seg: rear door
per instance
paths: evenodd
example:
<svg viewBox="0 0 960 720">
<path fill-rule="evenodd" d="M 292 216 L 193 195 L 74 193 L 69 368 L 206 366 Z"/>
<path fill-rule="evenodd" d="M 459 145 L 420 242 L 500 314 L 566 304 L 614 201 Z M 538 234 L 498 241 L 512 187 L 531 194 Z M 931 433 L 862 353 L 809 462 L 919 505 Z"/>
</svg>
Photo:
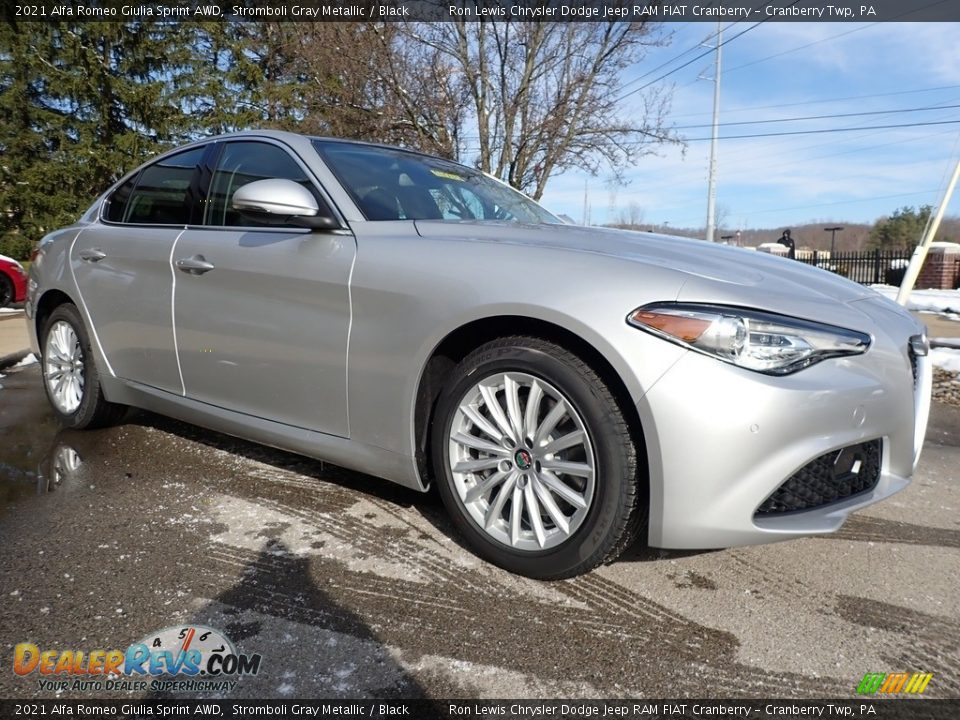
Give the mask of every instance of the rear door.
<svg viewBox="0 0 960 720">
<path fill-rule="evenodd" d="M 175 241 L 201 207 L 201 190 L 197 168 L 208 146 L 201 146 L 162 159 L 147 167 L 120 186 L 107 201 L 100 222 L 82 231 L 73 246 L 70 259 L 80 294 L 113 372 L 119 377 L 179 394 L 183 391 L 177 364 L 172 322 L 172 274 L 170 259 Z"/>
<path fill-rule="evenodd" d="M 178 240 L 172 257 L 192 267 L 175 270 L 175 319 L 180 362 L 187 396 L 208 404 L 286 424 L 342 436 L 348 436 L 346 370 L 350 318 L 349 277 L 356 252 L 355 238 L 349 232 L 323 233 L 296 228 L 259 225 L 230 208 L 230 199 L 236 190 L 251 181 L 282 177 L 302 184 L 312 191 L 323 209 L 328 201 L 303 163 L 285 146 L 275 141 L 243 139 L 223 142 L 214 171 L 201 227 L 190 227 Z"/>
</svg>

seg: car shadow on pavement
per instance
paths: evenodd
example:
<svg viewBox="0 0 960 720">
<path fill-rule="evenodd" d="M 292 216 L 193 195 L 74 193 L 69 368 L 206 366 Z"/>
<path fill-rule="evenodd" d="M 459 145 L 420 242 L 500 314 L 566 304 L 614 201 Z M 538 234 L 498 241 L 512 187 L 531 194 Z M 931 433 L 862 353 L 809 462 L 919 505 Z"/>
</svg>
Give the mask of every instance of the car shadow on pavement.
<svg viewBox="0 0 960 720">
<path fill-rule="evenodd" d="M 238 438 L 142 410 L 137 410 L 128 419 L 128 423 L 156 429 L 173 434 L 187 440 L 205 445 L 211 448 L 237 455 L 251 461 L 262 463 L 319 480 L 335 483 L 347 489 L 374 496 L 406 508 L 421 504 L 427 499 L 440 507 L 439 498 L 432 493 L 421 493 L 381 478 L 340 467 L 325 461 L 308 457 Z"/>
<path fill-rule="evenodd" d="M 722 549 L 682 550 L 670 550 L 652 547 L 648 545 L 645 538 L 639 537 L 620 557 L 618 562 L 663 562 L 701 555 L 722 552 Z"/>
<path fill-rule="evenodd" d="M 195 677 L 191 680 L 238 681 L 228 694 L 231 699 L 249 698 L 287 700 L 301 698 L 346 699 L 374 698 L 384 700 L 427 698 L 424 688 L 404 669 L 367 623 L 358 615 L 339 604 L 320 585 L 325 579 L 311 564 L 310 558 L 298 555 L 278 539 L 270 538 L 239 572 L 238 582 L 220 593 L 182 624 L 218 629 L 234 644 L 239 654 L 262 656 L 257 674 Z M 209 698 L 209 693 L 152 692 L 149 699 Z M 440 717 L 438 705 L 418 704 L 417 717 Z M 372 717 L 379 717 L 375 709 Z"/>
<path fill-rule="evenodd" d="M 462 541 L 449 518 L 434 486 L 425 494 L 381 478 L 341 467 L 325 461 L 262 445 L 142 410 L 135 410 L 128 419 L 128 423 L 163 431 L 197 443 L 284 471 L 292 472 L 321 482 L 330 483 L 342 489 L 363 494 L 372 500 L 382 501 L 396 507 L 416 512 L 431 526 L 465 552 L 473 554 L 472 550 Z"/>
<path fill-rule="evenodd" d="M 320 481 L 333 483 L 345 489 L 358 492 L 403 508 L 415 510 L 422 518 L 466 553 L 473 554 L 473 550 L 464 542 L 450 520 L 435 488 L 424 494 L 380 478 L 340 467 L 330 463 L 262 445 L 142 410 L 134 410 L 127 421 L 131 423 L 171 433 L 185 439 L 283 470 L 294 472 Z M 662 562 L 720 551 L 715 549 L 693 550 L 666 550 L 647 546 L 646 535 L 642 532 L 615 562 Z"/>
</svg>

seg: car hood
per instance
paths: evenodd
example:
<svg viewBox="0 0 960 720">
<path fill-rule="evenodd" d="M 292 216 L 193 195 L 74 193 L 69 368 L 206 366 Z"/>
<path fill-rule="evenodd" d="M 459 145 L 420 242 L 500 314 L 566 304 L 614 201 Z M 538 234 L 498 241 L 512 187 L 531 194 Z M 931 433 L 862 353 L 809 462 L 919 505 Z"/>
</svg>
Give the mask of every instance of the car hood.
<svg viewBox="0 0 960 720">
<path fill-rule="evenodd" d="M 676 299 L 703 302 L 721 302 L 795 313 L 803 303 L 834 305 L 874 296 L 875 292 L 832 273 L 795 261 L 765 253 L 672 236 L 610 229 L 564 225 L 526 225 L 514 223 L 479 222 L 416 221 L 417 231 L 425 238 L 455 238 L 459 241 L 516 244 L 603 255 L 677 273 L 681 282 Z"/>
</svg>

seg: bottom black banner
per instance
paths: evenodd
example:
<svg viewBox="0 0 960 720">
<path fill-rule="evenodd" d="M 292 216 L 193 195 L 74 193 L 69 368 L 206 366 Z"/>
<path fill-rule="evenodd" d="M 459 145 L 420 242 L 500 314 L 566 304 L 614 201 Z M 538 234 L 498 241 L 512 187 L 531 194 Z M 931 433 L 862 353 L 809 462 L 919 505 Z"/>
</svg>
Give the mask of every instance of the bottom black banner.
<svg viewBox="0 0 960 720">
<path fill-rule="evenodd" d="M 152 718 L 304 718 L 341 720 L 345 718 L 413 718 L 420 720 L 458 718 L 546 720 L 551 719 L 612 719 L 650 720 L 654 718 L 699 718 L 729 720 L 735 718 L 858 718 L 920 720 L 954 720 L 960 717 L 960 699 L 921 699 L 897 700 L 694 700 L 517 700 L 503 699 L 481 700 L 209 700 L 75 700 L 26 702 L 7 700 L 0 701 L 0 718 L 115 718 L 129 720 Z"/>
</svg>

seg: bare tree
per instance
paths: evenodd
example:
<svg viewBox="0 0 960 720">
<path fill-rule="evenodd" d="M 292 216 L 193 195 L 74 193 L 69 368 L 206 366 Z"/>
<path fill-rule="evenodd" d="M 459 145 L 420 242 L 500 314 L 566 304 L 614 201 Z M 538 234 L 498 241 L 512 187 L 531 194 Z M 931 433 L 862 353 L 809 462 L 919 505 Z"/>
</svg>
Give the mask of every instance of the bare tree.
<svg viewBox="0 0 960 720">
<path fill-rule="evenodd" d="M 645 214 L 641 205 L 635 201 L 631 201 L 626 209 L 620 209 L 615 226 L 626 229 L 639 229 L 643 226 Z"/>
<path fill-rule="evenodd" d="M 636 95 L 643 109 L 626 117 L 619 95 L 623 70 L 641 61 L 650 47 L 661 44 L 661 36 L 653 24 L 645 22 L 606 22 L 560 23 L 512 21 L 484 22 L 471 21 L 404 25 L 403 32 L 411 41 L 434 50 L 446 73 L 456 73 L 470 104 L 471 118 L 477 129 L 476 143 L 463 152 L 464 157 L 475 152 L 477 166 L 535 197 L 540 199 L 550 176 L 575 167 L 596 174 L 604 165 L 617 176 L 638 158 L 652 152 L 660 144 L 677 140 L 664 126 L 671 92 L 657 88 Z"/>
<path fill-rule="evenodd" d="M 726 225 L 731 213 L 729 205 L 722 203 L 716 205 L 715 214 L 715 226 L 718 231 L 718 237 L 721 232 L 721 229 Z"/>
<path fill-rule="evenodd" d="M 285 38 L 279 53 L 286 61 L 283 86 L 292 94 L 286 124 L 300 131 L 392 143 L 450 157 L 457 157 L 467 105 L 462 84 L 452 71 L 450 64 L 435 48 L 413 42 L 398 32 L 399 26 L 393 23 L 350 22 L 346 23 L 285 23 Z"/>
</svg>

